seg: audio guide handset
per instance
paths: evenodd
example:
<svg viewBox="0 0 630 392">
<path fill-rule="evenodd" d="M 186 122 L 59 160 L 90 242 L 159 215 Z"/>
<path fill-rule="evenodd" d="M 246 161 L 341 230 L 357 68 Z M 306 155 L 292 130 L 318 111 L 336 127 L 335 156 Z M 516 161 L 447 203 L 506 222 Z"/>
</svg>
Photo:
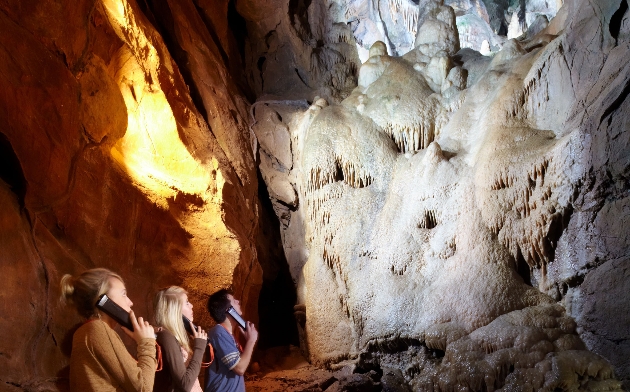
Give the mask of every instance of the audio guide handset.
<svg viewBox="0 0 630 392">
<path fill-rule="evenodd" d="M 194 335 L 195 326 L 186 316 L 182 315 L 183 323 L 187 333 L 190 335 Z"/>
<path fill-rule="evenodd" d="M 101 295 L 96 303 L 96 307 L 101 310 L 117 322 L 117 323 L 133 332 L 134 328 L 131 322 L 129 313 L 117 304 L 110 298 L 105 294 Z"/>
<path fill-rule="evenodd" d="M 230 306 L 227 310 L 227 312 L 240 326 L 244 330 L 246 329 L 247 325 L 246 321 L 242 318 L 242 316 L 233 308 L 235 307 Z"/>
</svg>

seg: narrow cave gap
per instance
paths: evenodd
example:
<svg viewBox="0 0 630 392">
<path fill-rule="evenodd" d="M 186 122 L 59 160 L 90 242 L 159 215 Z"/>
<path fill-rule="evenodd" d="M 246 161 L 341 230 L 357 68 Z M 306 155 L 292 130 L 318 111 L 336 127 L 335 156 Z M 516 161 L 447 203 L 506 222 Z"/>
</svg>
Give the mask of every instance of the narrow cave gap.
<svg viewBox="0 0 630 392">
<path fill-rule="evenodd" d="M 508 26 L 507 24 L 503 19 L 500 24 L 499 28 L 497 32 L 497 35 L 506 37 L 508 32 Z"/>
<path fill-rule="evenodd" d="M 611 35 L 615 40 L 615 45 L 618 45 L 618 36 L 621 28 L 621 24 L 624 16 L 628 8 L 628 4 L 627 0 L 622 0 L 619 8 L 615 12 L 611 18 L 609 25 L 609 31 Z"/>
<path fill-rule="evenodd" d="M 368 355 L 371 353 L 375 353 L 379 352 L 387 354 L 394 354 L 404 352 L 414 345 L 414 347 L 427 346 L 422 341 L 416 338 L 395 336 L 390 338 L 384 339 L 379 341 L 377 340 L 369 343 L 367 347 L 367 352 L 363 355 Z"/>
<path fill-rule="evenodd" d="M 340 164 L 338 163 L 336 163 L 336 168 L 334 176 L 334 181 L 336 182 L 338 181 L 343 182 L 345 178 L 344 177 L 343 170 Z"/>
<path fill-rule="evenodd" d="M 302 40 L 306 42 L 310 41 L 311 37 L 313 36 L 308 18 L 308 9 L 310 6 L 312 0 L 289 0 L 289 15 L 292 26 L 293 26 Z"/>
<path fill-rule="evenodd" d="M 227 66 L 229 65 L 229 57 L 225 50 L 222 46 L 213 24 L 212 24 L 211 20 L 208 19 L 206 14 L 202 8 L 198 5 L 196 1 L 192 1 L 196 9 L 198 14 L 203 21 L 213 41 L 217 46 L 219 53 L 224 64 Z"/>
<path fill-rule="evenodd" d="M 257 68 L 260 72 L 262 76 L 263 71 L 263 67 L 265 62 L 266 62 L 266 57 L 264 56 L 260 56 L 257 62 Z"/>
<path fill-rule="evenodd" d="M 532 286 L 531 272 L 530 267 L 524 258 L 519 248 L 517 251 L 517 256 L 515 259 L 516 269 L 519 276 L 521 276 L 525 284 Z"/>
<path fill-rule="evenodd" d="M 177 40 L 174 25 L 174 20 L 170 8 L 166 2 L 161 0 L 145 0 L 147 11 L 152 14 L 156 29 L 162 37 L 166 46 L 174 61 L 175 61 L 184 80 L 189 89 L 190 96 L 196 108 L 207 122 L 208 119 L 207 112 L 202 97 L 191 72 L 188 66 L 187 52 L 182 48 Z"/>
<path fill-rule="evenodd" d="M 245 57 L 245 49 L 247 34 L 246 20 L 237 12 L 232 0 L 228 5 L 228 30 L 231 35 L 228 38 L 229 42 L 227 48 L 224 48 L 213 23 L 203 8 L 198 5 L 198 1 L 194 0 L 193 3 L 197 11 L 219 52 L 222 61 L 234 81 L 239 89 L 245 96 L 249 102 L 255 101 L 255 95 L 246 80 L 244 71 L 245 67 L 244 61 Z M 235 46 L 238 51 L 238 58 L 234 58 L 230 59 L 230 48 Z"/>
<path fill-rule="evenodd" d="M 299 205 L 298 204 L 294 205 L 288 204 L 281 200 L 276 200 L 276 202 L 280 205 L 284 207 L 288 210 L 295 212 L 299 207 Z"/>
<path fill-rule="evenodd" d="M 565 280 L 562 285 L 563 285 L 562 289 L 563 293 L 565 295 L 569 288 L 573 288 L 578 287 L 582 284 L 585 278 L 586 274 L 582 272 L 582 274 L 575 275 Z"/>
<path fill-rule="evenodd" d="M 157 27 L 157 22 L 155 16 L 152 11 L 150 6 L 148 2 L 152 0 L 141 0 L 137 2 L 137 3 L 142 12 L 148 18 L 151 23 L 152 24 Z"/>
<path fill-rule="evenodd" d="M 518 14 L 519 24 L 520 22 L 525 23 L 526 21 L 526 0 L 520 0 L 520 4 Z"/>
<path fill-rule="evenodd" d="M 246 20 L 240 15 L 236 9 L 236 1 L 232 0 L 228 3 L 228 11 L 227 15 L 228 25 L 228 29 L 232 34 L 236 42 L 236 46 L 241 59 L 245 59 L 245 51 L 246 41 L 248 37 L 248 33 Z"/>
<path fill-rule="evenodd" d="M 298 68 L 294 68 L 296 74 L 300 80 L 304 85 L 308 87 L 309 86 L 307 82 L 308 78 L 302 74 Z"/>
<path fill-rule="evenodd" d="M 9 186 L 12 191 L 16 194 L 20 208 L 24 208 L 24 201 L 26 192 L 27 184 L 20 162 L 7 136 L 0 131 L 0 178 Z"/>
<path fill-rule="evenodd" d="M 439 360 L 443 359 L 445 355 L 445 351 L 444 350 L 436 349 L 427 349 L 429 354 L 429 356 L 431 359 L 435 359 Z"/>
<path fill-rule="evenodd" d="M 600 125 L 604 120 L 605 118 L 611 114 L 619 109 L 627 97 L 630 96 L 630 80 L 626 80 L 625 86 L 619 95 L 606 109 L 600 118 Z M 609 119 L 609 126 L 612 119 L 612 115 Z"/>
<path fill-rule="evenodd" d="M 543 242 L 543 249 L 550 261 L 555 259 L 555 251 L 560 238 L 568 226 L 570 220 L 573 213 L 573 205 L 569 204 L 560 214 L 554 214 L 549 225 L 548 233 L 546 237 L 546 241 Z"/>
<path fill-rule="evenodd" d="M 262 56 L 258 58 L 258 60 L 256 65 L 259 72 L 261 84 L 260 87 L 261 91 L 264 91 L 264 81 L 265 83 L 263 68 L 266 61 L 266 57 Z"/>
<path fill-rule="evenodd" d="M 292 279 L 281 241 L 280 232 L 280 223 L 274 211 L 267 188 L 259 170 L 258 173 L 258 194 L 260 202 L 259 229 L 256 241 L 256 246 L 259 262 L 263 270 L 263 282 L 259 297 L 258 307 L 259 317 L 259 336 L 258 347 L 263 350 L 272 347 L 293 345 L 299 347 L 299 340 L 296 320 L 293 313 L 293 308 L 297 300 L 296 288 Z"/>
<path fill-rule="evenodd" d="M 507 11 L 510 6 L 510 0 L 495 0 L 490 2 L 485 2 L 485 4 L 489 14 L 491 22 L 491 26 L 496 29 L 496 34 L 502 36 L 507 36 L 508 31 L 508 27 L 511 19 L 511 15 L 508 15 Z M 514 2 L 516 0 L 511 0 Z M 517 4 L 513 4 L 514 6 Z"/>
</svg>

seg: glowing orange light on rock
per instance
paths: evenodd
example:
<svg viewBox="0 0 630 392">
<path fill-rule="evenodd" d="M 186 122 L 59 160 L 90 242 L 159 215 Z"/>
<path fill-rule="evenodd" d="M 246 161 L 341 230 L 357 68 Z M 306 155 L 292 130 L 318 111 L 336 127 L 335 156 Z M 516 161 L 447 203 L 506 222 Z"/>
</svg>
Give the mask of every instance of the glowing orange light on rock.
<svg viewBox="0 0 630 392">
<path fill-rule="evenodd" d="M 111 64 L 116 81 L 124 98 L 128 114 L 128 127 L 124 136 L 111 149 L 112 156 L 126 171 L 145 193 L 156 203 L 165 207 L 167 198 L 174 197 L 179 193 L 194 194 L 204 197 L 209 185 L 213 180 L 208 171 L 216 168 L 206 168 L 192 156 L 179 137 L 177 123 L 169 103 L 161 87 L 157 76 L 160 60 L 156 50 L 141 28 L 137 25 L 128 3 L 124 0 L 103 0 L 103 6 L 112 26 L 121 39 L 129 44 L 117 52 Z M 220 172 L 216 178 L 221 182 Z"/>
</svg>

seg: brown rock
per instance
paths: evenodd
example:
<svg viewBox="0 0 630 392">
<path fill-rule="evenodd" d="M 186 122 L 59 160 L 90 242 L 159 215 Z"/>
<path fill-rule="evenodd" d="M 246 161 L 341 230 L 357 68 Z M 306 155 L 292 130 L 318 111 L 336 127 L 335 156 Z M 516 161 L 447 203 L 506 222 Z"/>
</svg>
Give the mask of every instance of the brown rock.
<svg viewBox="0 0 630 392">
<path fill-rule="evenodd" d="M 8 280 L 2 293 L 2 314 L 11 316 L 0 321 L 3 332 L 0 379 L 18 389 L 67 389 L 67 359 L 73 328 L 80 320 L 71 309 L 59 305 L 59 280 L 64 273 L 77 274 L 90 267 L 107 267 L 124 277 L 137 314 L 150 316 L 152 296 L 157 288 L 169 284 L 180 284 L 188 290 L 201 326 L 210 324 L 204 311 L 207 295 L 221 287 L 231 286 L 241 300 L 248 319 L 257 320 L 257 299 L 262 279 L 254 244 L 258 228 L 257 182 L 246 121 L 247 103 L 233 83 L 208 32 L 191 40 L 182 35 L 182 47 L 205 40 L 207 46 L 191 58 L 193 77 L 204 100 L 197 106 L 179 69 L 159 34 L 136 2 L 105 1 L 101 2 L 56 3 L 4 2 L 0 5 L 0 125 L 2 154 L 14 158 L 8 170 L 0 170 L 0 271 Z M 206 28 L 191 2 L 175 4 L 172 18 L 181 23 L 198 23 L 192 27 L 196 32 Z M 126 11 L 119 13 L 121 3 Z"/>
</svg>

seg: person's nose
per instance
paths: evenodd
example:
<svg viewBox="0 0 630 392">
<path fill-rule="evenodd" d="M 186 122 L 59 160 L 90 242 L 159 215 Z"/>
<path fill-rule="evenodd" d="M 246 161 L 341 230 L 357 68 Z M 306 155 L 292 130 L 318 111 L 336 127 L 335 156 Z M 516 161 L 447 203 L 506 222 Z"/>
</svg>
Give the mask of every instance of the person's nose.
<svg viewBox="0 0 630 392">
<path fill-rule="evenodd" d="M 129 299 L 129 307 L 132 307 L 133 306 L 133 302 Z"/>
</svg>

